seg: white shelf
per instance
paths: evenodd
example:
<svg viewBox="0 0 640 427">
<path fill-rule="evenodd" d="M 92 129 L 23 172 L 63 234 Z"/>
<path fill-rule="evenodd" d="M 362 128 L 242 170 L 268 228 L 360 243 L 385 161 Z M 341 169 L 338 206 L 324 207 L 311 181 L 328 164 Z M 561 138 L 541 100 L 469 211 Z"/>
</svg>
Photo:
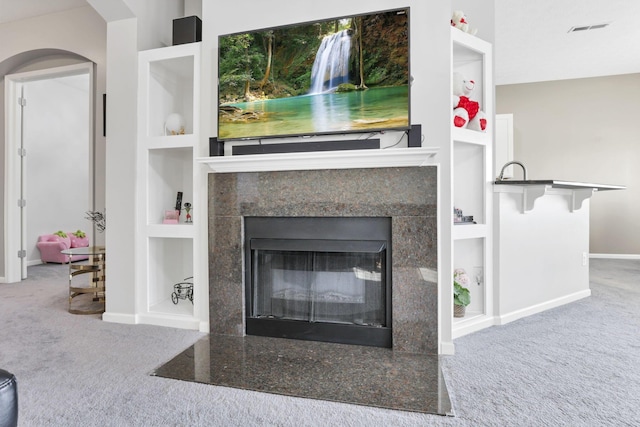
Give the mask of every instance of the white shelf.
<svg viewBox="0 0 640 427">
<path fill-rule="evenodd" d="M 452 49 L 454 59 L 454 63 L 464 63 L 477 61 L 482 59 L 485 54 L 492 51 L 492 47 L 491 43 L 477 37 L 464 32 L 456 28 L 452 27 L 451 29 Z"/>
<path fill-rule="evenodd" d="M 171 316 L 193 316 L 193 305 L 190 300 L 186 299 L 179 299 L 177 304 L 173 303 L 170 298 L 166 299 L 154 305 L 149 307 L 149 313 L 154 314 L 161 314 Z"/>
<path fill-rule="evenodd" d="M 143 109 L 138 131 L 139 136 L 165 136 L 165 121 L 170 114 L 177 113 L 183 117 L 185 134 L 197 134 L 199 118 L 196 113 L 199 109 L 199 102 L 195 102 L 199 97 L 199 92 L 195 92 L 196 80 L 199 84 L 199 59 L 200 43 L 193 43 L 139 52 L 139 63 L 140 83 L 139 87 L 141 104 Z"/>
<path fill-rule="evenodd" d="M 182 206 L 188 202 L 194 207 L 206 206 L 206 175 L 195 164 L 194 156 L 198 151 L 200 123 L 200 43 L 193 43 L 139 52 L 138 143 L 137 157 L 139 206 L 137 220 L 136 253 L 141 265 L 136 274 L 136 320 L 140 323 L 208 331 L 208 302 L 207 257 L 205 241 L 207 237 L 205 215 L 196 215 L 192 207 L 192 223 L 185 223 L 186 212 L 182 210 L 179 224 L 162 224 L 166 211 L 174 210 L 178 192 L 182 192 Z M 174 285 L 188 278 L 193 284 L 193 303 L 187 299 L 174 304 L 171 300 Z M 184 134 L 166 135 L 164 124 L 168 114 L 178 113 L 184 118 Z"/>
<path fill-rule="evenodd" d="M 194 316 L 190 315 L 174 314 L 158 312 L 147 312 L 142 314 L 137 315 L 137 319 L 138 323 L 160 326 L 195 330 L 199 329 L 202 331 L 202 325 Z"/>
<path fill-rule="evenodd" d="M 461 318 L 454 318 L 453 327 L 453 339 L 458 338 L 494 325 L 495 320 L 492 316 L 477 312 L 467 311 L 465 317 Z"/>
<path fill-rule="evenodd" d="M 148 237 L 171 238 L 186 238 L 191 239 L 195 237 L 195 232 L 194 234 L 195 227 L 191 224 L 149 224 L 147 227 L 147 233 Z"/>
<path fill-rule="evenodd" d="M 464 317 L 454 317 L 454 324 L 457 326 L 464 323 L 469 323 L 475 321 L 480 318 L 484 316 L 484 312 L 475 311 L 471 311 L 467 310 Z"/>
<path fill-rule="evenodd" d="M 340 169 L 394 167 L 415 167 L 432 165 L 434 156 L 438 153 L 438 148 L 400 148 L 389 150 L 375 149 L 369 150 L 335 151 L 268 154 L 232 156 L 209 157 L 196 159 L 199 163 L 206 164 L 215 173 L 274 171 L 309 170 L 326 169 Z"/>
<path fill-rule="evenodd" d="M 484 224 L 476 224 L 458 225 L 454 224 L 453 231 L 453 240 L 460 240 L 478 238 L 483 238 L 487 237 L 488 231 L 488 227 Z"/>
<path fill-rule="evenodd" d="M 452 167 L 450 173 L 452 195 L 450 211 L 454 208 L 462 209 L 464 215 L 472 215 L 477 224 L 451 225 L 451 247 L 450 264 L 445 260 L 452 273 L 457 268 L 464 268 L 472 281 L 468 286 L 471 294 L 471 303 L 467 308 L 467 312 L 464 318 L 451 318 L 451 335 L 453 339 L 489 326 L 493 324 L 493 201 L 493 159 L 494 111 L 493 92 L 492 47 L 490 43 L 451 27 L 452 72 L 460 72 L 468 79 L 474 80 L 476 86 L 469 97 L 479 102 L 481 108 L 485 113 L 489 124 L 484 132 L 451 126 L 451 139 L 449 147 Z M 478 284 L 476 276 L 481 277 Z"/>
<path fill-rule="evenodd" d="M 190 134 L 188 135 L 176 135 L 162 136 L 148 137 L 144 138 L 147 149 L 163 149 L 186 148 L 194 147 L 198 143 L 196 135 Z"/>
<path fill-rule="evenodd" d="M 141 198 L 142 201 L 146 200 L 147 209 L 146 224 L 160 224 L 164 218 L 165 211 L 174 209 L 178 191 L 183 193 L 182 200 L 183 204 L 187 202 L 194 204 L 194 179 L 193 156 L 194 149 L 190 146 L 181 148 L 170 148 L 159 150 L 145 150 L 140 153 L 140 162 L 144 163 L 139 172 L 141 176 L 146 169 L 147 182 L 143 184 L 147 189 L 146 197 Z M 180 218 L 185 218 L 183 213 Z"/>
<path fill-rule="evenodd" d="M 462 128 L 452 127 L 452 141 L 463 143 L 474 144 L 483 146 L 492 145 L 491 133 L 483 132 Z"/>
</svg>

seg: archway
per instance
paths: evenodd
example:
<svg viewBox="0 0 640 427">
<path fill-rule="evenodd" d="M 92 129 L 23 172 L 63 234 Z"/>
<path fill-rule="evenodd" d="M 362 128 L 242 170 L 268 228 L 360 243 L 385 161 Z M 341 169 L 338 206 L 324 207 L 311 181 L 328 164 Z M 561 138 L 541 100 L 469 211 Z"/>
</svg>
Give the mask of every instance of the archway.
<svg viewBox="0 0 640 427">
<path fill-rule="evenodd" d="M 77 184 L 87 188 L 89 201 L 85 210 L 95 210 L 95 173 L 94 108 L 95 66 L 85 58 L 70 52 L 54 49 L 43 49 L 35 51 L 24 52 L 0 63 L 0 72 L 5 78 L 5 111 L 2 115 L 5 129 L 5 147 L 4 154 L 5 176 L 3 188 L 4 215 L 3 240 L 4 282 L 15 282 L 26 277 L 28 248 L 36 243 L 27 240 L 27 209 L 24 202 L 26 169 L 25 152 L 21 141 L 23 133 L 21 118 L 21 107 L 18 101 L 25 86 L 32 82 L 50 79 L 58 79 L 85 74 L 89 76 L 88 99 L 87 105 L 88 115 L 88 130 L 86 134 L 88 172 L 86 182 Z M 95 231 L 92 239 L 95 241 Z"/>
</svg>

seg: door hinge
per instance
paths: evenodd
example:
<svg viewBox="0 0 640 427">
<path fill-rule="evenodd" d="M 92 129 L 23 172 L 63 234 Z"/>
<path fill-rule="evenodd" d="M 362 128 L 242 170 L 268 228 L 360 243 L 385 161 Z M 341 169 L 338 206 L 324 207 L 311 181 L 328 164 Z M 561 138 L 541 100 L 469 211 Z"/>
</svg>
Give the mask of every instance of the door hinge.
<svg viewBox="0 0 640 427">
<path fill-rule="evenodd" d="M 18 258 L 25 258 L 26 256 L 26 250 L 18 250 Z"/>
<path fill-rule="evenodd" d="M 25 157 L 27 155 L 27 151 L 26 148 L 19 148 L 17 149 L 19 157 Z"/>
<path fill-rule="evenodd" d="M 24 199 L 20 199 L 17 201 L 18 207 L 22 208 L 26 207 L 26 200 Z"/>
<path fill-rule="evenodd" d="M 26 99 L 27 98 L 19 97 L 18 100 L 18 104 L 23 107 L 26 107 L 27 104 Z"/>
</svg>

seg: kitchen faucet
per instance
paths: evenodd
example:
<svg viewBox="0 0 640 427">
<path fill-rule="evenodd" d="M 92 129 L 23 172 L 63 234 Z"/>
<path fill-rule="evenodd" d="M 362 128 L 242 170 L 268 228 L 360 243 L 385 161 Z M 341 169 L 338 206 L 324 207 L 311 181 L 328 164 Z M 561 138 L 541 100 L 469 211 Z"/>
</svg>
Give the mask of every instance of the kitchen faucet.
<svg viewBox="0 0 640 427">
<path fill-rule="evenodd" d="M 527 171 L 523 163 L 518 161 L 513 160 L 515 161 L 510 161 L 508 162 L 503 166 L 499 175 L 496 179 L 498 181 L 502 181 L 504 178 L 504 172 L 507 167 L 514 164 L 521 166 L 523 171 L 523 180 L 527 181 Z"/>
</svg>

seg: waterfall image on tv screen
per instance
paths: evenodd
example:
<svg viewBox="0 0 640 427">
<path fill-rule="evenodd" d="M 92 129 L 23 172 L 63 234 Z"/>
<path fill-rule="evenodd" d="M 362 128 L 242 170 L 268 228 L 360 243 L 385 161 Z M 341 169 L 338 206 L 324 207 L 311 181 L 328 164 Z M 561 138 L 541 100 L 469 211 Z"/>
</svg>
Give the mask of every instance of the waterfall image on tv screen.
<svg viewBox="0 0 640 427">
<path fill-rule="evenodd" d="M 218 66 L 218 140 L 246 139 L 408 129 L 410 124 L 409 80 L 409 8 L 357 15 L 220 36 Z"/>
</svg>

